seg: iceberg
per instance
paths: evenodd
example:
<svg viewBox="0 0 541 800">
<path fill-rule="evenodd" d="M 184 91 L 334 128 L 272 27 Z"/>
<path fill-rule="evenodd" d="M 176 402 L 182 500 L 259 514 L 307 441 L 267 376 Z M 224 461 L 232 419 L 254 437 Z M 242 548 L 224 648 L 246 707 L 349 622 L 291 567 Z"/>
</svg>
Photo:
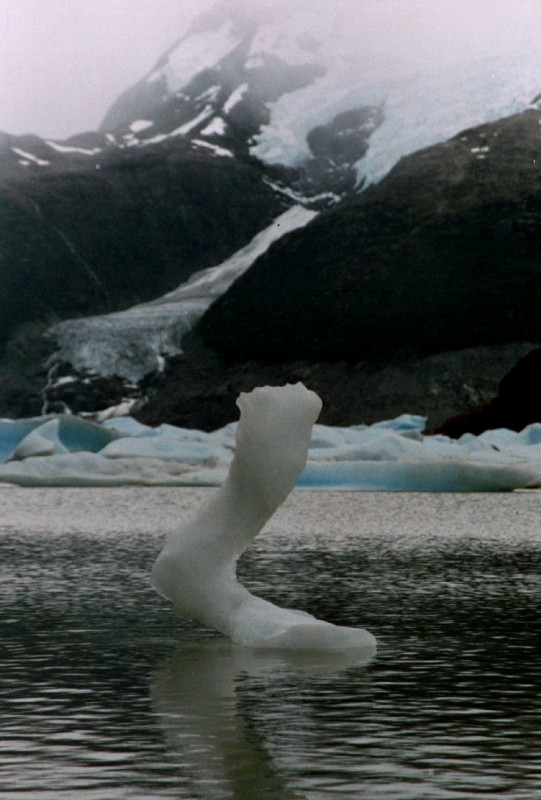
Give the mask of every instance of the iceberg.
<svg viewBox="0 0 541 800">
<path fill-rule="evenodd" d="M 236 436 L 236 452 L 224 484 L 195 517 L 170 536 L 152 569 L 152 582 L 157 591 L 171 601 L 178 616 L 195 620 L 228 636 L 234 643 L 257 648 L 311 650 L 375 650 L 376 639 L 365 629 L 337 626 L 301 611 L 281 608 L 250 593 L 236 578 L 236 561 L 292 490 L 306 462 L 312 427 L 320 412 L 322 404 L 318 396 L 299 383 L 282 387 L 261 387 L 248 394 L 241 394 L 238 403 L 241 414 Z"/>
<path fill-rule="evenodd" d="M 36 457 L 63 453 L 83 451 L 97 453 L 114 440 L 118 438 L 120 434 L 114 430 L 77 417 L 65 414 L 59 414 L 18 420 L 0 419 L 0 462 L 25 459 L 32 456 Z"/>
<path fill-rule="evenodd" d="M 423 434 L 426 418 L 411 414 L 403 414 L 395 419 L 371 424 L 337 428 L 315 423 L 312 429 L 307 462 L 296 483 L 297 488 L 313 490 L 481 492 L 541 487 L 541 423 L 532 424 L 519 433 L 505 429 L 487 431 L 479 436 L 466 434 L 458 440 Z M 201 486 L 220 486 L 225 479 L 235 453 L 238 424 L 233 422 L 211 433 L 197 430 L 188 430 L 165 424 L 153 429 L 128 416 L 112 417 L 98 424 L 70 415 L 63 414 L 16 420 L 0 420 L 0 483 L 30 486 L 182 485 Z"/>
</svg>

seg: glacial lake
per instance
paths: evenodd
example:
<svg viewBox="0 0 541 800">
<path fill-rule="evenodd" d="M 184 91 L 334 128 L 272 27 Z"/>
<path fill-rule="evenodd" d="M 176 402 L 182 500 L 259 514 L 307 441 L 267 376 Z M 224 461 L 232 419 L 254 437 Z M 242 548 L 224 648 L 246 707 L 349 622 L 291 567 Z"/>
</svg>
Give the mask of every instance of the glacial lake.
<svg viewBox="0 0 541 800">
<path fill-rule="evenodd" d="M 192 623 L 179 621 L 149 584 L 149 571 L 167 532 L 214 490 L 146 488 L 84 489 L 28 489 L 0 487 L 0 799 L 5 800 L 222 800 L 328 800 L 473 800 L 491 798 L 534 800 L 541 796 L 541 494 L 420 494 L 295 492 L 242 559 L 238 573 L 250 589 L 282 605 L 304 609 L 336 623 L 366 627 L 378 637 L 378 653 L 369 663 L 345 658 L 258 652 L 240 648 Z"/>
</svg>

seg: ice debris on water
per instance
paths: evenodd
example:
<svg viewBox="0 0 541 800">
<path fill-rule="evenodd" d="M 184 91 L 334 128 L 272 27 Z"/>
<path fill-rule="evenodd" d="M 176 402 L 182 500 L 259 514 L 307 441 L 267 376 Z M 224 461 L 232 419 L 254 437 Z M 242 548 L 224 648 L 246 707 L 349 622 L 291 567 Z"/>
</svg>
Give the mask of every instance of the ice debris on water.
<svg viewBox="0 0 541 800">
<path fill-rule="evenodd" d="M 509 491 L 520 488 L 541 486 L 541 423 L 534 423 L 519 433 L 505 429 L 488 431 L 478 436 L 466 433 L 458 440 L 423 434 L 425 418 L 404 413 L 396 419 L 367 426 L 333 427 L 315 424 L 312 431 L 307 463 L 297 482 L 298 488 L 385 491 Z M 98 425 L 71 415 L 49 415 L 30 419 L 0 420 L 0 483 L 42 486 L 79 486 L 136 484 L 145 485 L 220 485 L 224 480 L 235 451 L 236 422 L 210 433 L 164 425 L 154 428 L 143 425 L 131 417 L 114 417 Z"/>
</svg>

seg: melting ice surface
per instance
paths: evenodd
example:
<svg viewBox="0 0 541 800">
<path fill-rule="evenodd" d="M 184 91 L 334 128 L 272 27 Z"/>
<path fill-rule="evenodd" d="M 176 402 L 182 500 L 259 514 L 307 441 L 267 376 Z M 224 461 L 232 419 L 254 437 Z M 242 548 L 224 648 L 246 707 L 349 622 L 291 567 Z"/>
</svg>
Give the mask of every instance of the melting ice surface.
<svg viewBox="0 0 541 800">
<path fill-rule="evenodd" d="M 520 488 L 541 486 L 541 423 L 532 424 L 519 433 L 504 429 L 488 431 L 478 437 L 468 434 L 455 441 L 443 436 L 423 436 L 425 418 L 405 413 L 396 419 L 368 426 L 357 425 L 346 428 L 313 425 L 306 466 L 297 479 L 297 486 L 306 489 L 334 489 L 384 491 L 446 491 L 455 492 L 510 491 Z M 0 420 L 0 483 L 37 486 L 191 485 L 218 486 L 225 481 L 235 450 L 236 422 L 210 433 L 182 429 L 165 424 L 153 429 L 141 424 L 130 416 L 113 418 L 100 425 L 69 415 L 51 415 L 21 420 Z"/>
<path fill-rule="evenodd" d="M 250 593 L 236 578 L 236 561 L 289 494 L 305 464 L 313 425 L 321 410 L 321 399 L 298 382 L 284 387 L 261 387 L 248 394 L 241 394 L 238 403 L 242 413 L 236 434 L 236 452 L 227 477 L 220 489 L 192 520 L 170 536 L 152 570 L 153 584 L 160 594 L 171 600 L 178 616 L 196 620 L 229 636 L 235 643 L 264 648 L 314 650 L 375 649 L 375 638 L 363 629 L 332 625 L 301 611 L 281 608 Z"/>
</svg>

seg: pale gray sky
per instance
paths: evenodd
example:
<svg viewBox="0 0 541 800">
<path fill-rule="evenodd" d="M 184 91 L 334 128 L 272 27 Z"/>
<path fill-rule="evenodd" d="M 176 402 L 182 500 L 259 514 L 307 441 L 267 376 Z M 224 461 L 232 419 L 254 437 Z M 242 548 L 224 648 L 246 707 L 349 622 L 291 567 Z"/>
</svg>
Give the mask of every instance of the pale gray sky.
<svg viewBox="0 0 541 800">
<path fill-rule="evenodd" d="M 195 15 L 211 5 L 211 0 L 0 0 L 0 130 L 16 134 L 34 132 L 47 137 L 65 137 L 85 130 L 96 129 L 108 108 L 120 93 L 142 77 L 153 65 L 163 51 L 181 35 Z"/>
<path fill-rule="evenodd" d="M 29 132 L 59 138 L 96 127 L 119 94 L 143 76 L 161 55 L 186 29 L 193 17 L 214 4 L 213 0 L 0 0 L 0 129 L 15 134 Z M 541 0 L 280 0 L 246 0 L 250 7 L 272 4 L 276 15 L 281 17 L 307 5 L 321 17 L 330 12 L 329 31 L 339 17 L 341 21 L 339 53 L 349 50 L 371 76 L 389 70 L 420 70 L 474 56 L 509 51 L 517 58 L 541 45 Z"/>
</svg>

